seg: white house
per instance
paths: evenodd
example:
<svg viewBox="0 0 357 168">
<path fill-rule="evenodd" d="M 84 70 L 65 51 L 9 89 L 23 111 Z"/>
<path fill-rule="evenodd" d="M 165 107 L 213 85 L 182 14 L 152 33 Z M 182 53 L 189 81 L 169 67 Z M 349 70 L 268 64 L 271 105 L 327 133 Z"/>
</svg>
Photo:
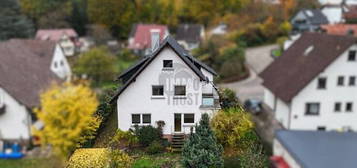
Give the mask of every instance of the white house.
<svg viewBox="0 0 357 168">
<path fill-rule="evenodd" d="M 201 114 L 205 113 L 212 114 L 219 108 L 218 95 L 213 82 L 213 78 L 216 74 L 215 71 L 188 54 L 172 37 L 168 36 L 158 45 L 158 39 L 153 46 L 158 46 L 153 49 L 153 53 L 149 56 L 144 58 L 132 67 L 118 77 L 124 84 L 113 98 L 112 102 L 117 102 L 118 122 L 119 129 L 123 130 L 127 130 L 131 128 L 135 125 L 151 125 L 155 126 L 157 121 L 164 121 L 165 125 L 163 129 L 164 136 L 169 138 L 174 134 L 186 134 L 190 133 L 190 128 L 194 126 L 200 120 Z"/>
<path fill-rule="evenodd" d="M 39 107 L 39 94 L 43 91 L 53 82 L 59 82 L 69 77 L 71 73 L 68 63 L 60 47 L 53 42 L 48 42 L 36 40 L 25 40 L 15 39 L 0 43 L 0 111 L 0 140 L 11 141 L 29 142 L 31 135 L 31 127 L 35 120 L 32 110 L 35 107 Z"/>
<path fill-rule="evenodd" d="M 205 33 L 203 25 L 195 24 L 182 24 L 178 26 L 176 33 L 176 37 L 175 37 L 179 44 L 185 48 L 185 49 L 190 51 L 194 49 L 198 48 L 201 42 L 204 38 L 205 37 Z"/>
<path fill-rule="evenodd" d="M 74 29 L 41 29 L 37 31 L 36 36 L 35 38 L 39 40 L 52 41 L 57 42 L 63 50 L 64 54 L 67 56 L 72 56 L 75 54 L 78 41 L 78 36 Z"/>
<path fill-rule="evenodd" d="M 298 40 L 260 74 L 263 80 L 264 92 L 264 102 L 275 114 L 275 119 L 281 123 L 283 127 L 290 129 L 313 130 L 357 130 L 357 87 L 356 83 L 357 71 L 357 62 L 356 53 L 357 49 L 356 40 L 353 36 L 345 36 L 331 35 L 316 33 L 304 33 Z"/>
<path fill-rule="evenodd" d="M 227 28 L 228 28 L 227 24 L 223 23 L 220 23 L 220 24 L 214 27 L 213 28 L 210 32 L 210 35 L 223 35 L 227 33 Z"/>
<path fill-rule="evenodd" d="M 302 131 L 280 130 L 276 132 L 273 144 L 273 155 L 271 159 L 274 168 L 335 168 L 339 167 L 344 168 L 351 168 L 356 167 L 357 161 L 355 157 L 357 154 L 357 134 L 350 132 L 340 132 L 332 131 L 328 132 L 320 131 Z"/>
</svg>

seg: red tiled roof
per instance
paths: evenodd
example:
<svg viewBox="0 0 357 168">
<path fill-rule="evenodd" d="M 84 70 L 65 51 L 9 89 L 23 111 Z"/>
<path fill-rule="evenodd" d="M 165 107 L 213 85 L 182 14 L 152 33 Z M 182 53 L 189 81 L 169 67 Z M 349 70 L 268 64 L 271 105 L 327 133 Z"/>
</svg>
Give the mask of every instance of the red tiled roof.
<svg viewBox="0 0 357 168">
<path fill-rule="evenodd" d="M 348 11 L 343 14 L 344 19 L 348 20 L 353 19 L 357 19 L 357 5 L 349 5 L 348 7 Z"/>
<path fill-rule="evenodd" d="M 357 25 L 351 24 L 335 24 L 331 25 L 322 25 L 321 27 L 327 34 L 338 35 L 348 35 L 348 33 L 352 30 L 354 32 L 354 36 L 356 36 L 357 38 Z"/>
<path fill-rule="evenodd" d="M 155 30 L 155 29 L 160 31 L 160 40 L 161 42 L 164 38 L 166 32 L 168 32 L 168 30 L 167 26 L 163 25 L 149 24 L 139 24 L 135 26 L 132 28 L 137 30 L 133 30 L 132 37 L 129 37 L 134 39 L 132 43 L 129 44 L 128 48 L 133 49 L 141 49 L 150 48 L 151 46 L 151 30 Z"/>
<path fill-rule="evenodd" d="M 41 29 L 37 31 L 36 36 L 35 38 L 41 40 L 59 41 L 64 34 L 70 37 L 78 37 L 77 33 L 72 29 Z"/>
</svg>

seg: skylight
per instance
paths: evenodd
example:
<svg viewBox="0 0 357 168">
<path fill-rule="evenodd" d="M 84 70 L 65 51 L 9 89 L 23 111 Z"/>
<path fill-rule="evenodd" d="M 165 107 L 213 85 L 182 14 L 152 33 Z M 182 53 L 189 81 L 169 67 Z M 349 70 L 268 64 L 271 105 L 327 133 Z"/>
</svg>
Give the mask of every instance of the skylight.
<svg viewBox="0 0 357 168">
<path fill-rule="evenodd" d="M 314 46 L 310 46 L 305 50 L 304 55 L 307 56 L 314 48 Z"/>
<path fill-rule="evenodd" d="M 309 17 L 313 17 L 314 15 L 312 11 L 308 10 L 306 10 L 306 12 Z"/>
</svg>

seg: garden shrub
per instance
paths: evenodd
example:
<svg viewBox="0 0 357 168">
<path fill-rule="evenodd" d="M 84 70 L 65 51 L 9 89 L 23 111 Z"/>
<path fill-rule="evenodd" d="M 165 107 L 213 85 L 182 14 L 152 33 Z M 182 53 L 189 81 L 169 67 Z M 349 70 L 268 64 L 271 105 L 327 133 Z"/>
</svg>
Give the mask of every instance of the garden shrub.
<svg viewBox="0 0 357 168">
<path fill-rule="evenodd" d="M 111 150 L 109 154 L 110 161 L 109 168 L 126 168 L 131 167 L 132 164 L 134 160 L 128 155 L 122 151 L 118 150 Z"/>
<path fill-rule="evenodd" d="M 239 105 L 239 102 L 237 96 L 236 98 L 236 94 L 233 90 L 227 88 L 219 90 L 220 100 L 222 109 L 223 108 L 224 109 L 232 107 L 235 107 Z"/>
<path fill-rule="evenodd" d="M 225 109 L 218 112 L 213 118 L 211 122 L 212 127 L 214 131 L 219 143 L 223 145 L 224 147 L 232 149 L 233 148 L 238 152 L 242 151 L 246 147 L 244 140 L 251 141 L 248 137 L 253 130 L 254 126 L 249 114 L 245 112 L 243 108 L 239 107 L 234 107 Z"/>
<path fill-rule="evenodd" d="M 92 167 L 99 168 L 103 168 L 108 166 L 109 160 L 108 155 L 109 157 L 109 153 L 108 149 L 104 148 L 85 148 L 81 149 L 77 149 L 70 158 L 68 162 L 67 168 L 94 168 Z"/>
<path fill-rule="evenodd" d="M 150 145 L 154 140 L 160 141 L 162 137 L 162 132 L 160 129 L 152 127 L 153 126 L 149 125 L 147 126 L 135 126 L 134 133 L 137 137 L 139 142 L 141 145 L 146 147 Z"/>
<path fill-rule="evenodd" d="M 240 155 L 240 167 L 243 168 L 253 168 L 251 167 L 260 168 L 268 168 L 269 166 L 269 160 L 267 156 L 264 152 L 264 149 L 262 145 L 260 144 L 250 144 L 252 145 Z"/>
<path fill-rule="evenodd" d="M 129 148 L 133 146 L 138 143 L 138 139 L 131 130 L 127 131 L 123 131 L 119 129 L 118 129 L 110 142 L 110 146 L 114 147 L 118 146 L 123 147 L 129 147 Z"/>
<path fill-rule="evenodd" d="M 73 154 L 69 160 L 66 168 L 120 168 L 125 168 L 130 167 L 133 162 L 133 160 L 130 156 L 123 152 L 119 150 L 110 150 L 106 148 L 83 148 L 81 149 L 77 149 Z"/>
<path fill-rule="evenodd" d="M 220 168 L 224 166 L 224 162 L 222 157 L 223 147 L 218 143 L 214 134 L 209 125 L 209 117 L 206 113 L 202 115 L 199 125 L 195 125 L 195 133 L 191 133 L 187 141 L 185 142 L 182 153 L 182 162 L 185 167 L 206 168 L 211 167 Z"/>
<path fill-rule="evenodd" d="M 163 152 L 165 148 L 160 141 L 154 140 L 156 141 L 154 141 L 146 148 L 148 153 L 151 154 L 155 154 Z"/>
</svg>

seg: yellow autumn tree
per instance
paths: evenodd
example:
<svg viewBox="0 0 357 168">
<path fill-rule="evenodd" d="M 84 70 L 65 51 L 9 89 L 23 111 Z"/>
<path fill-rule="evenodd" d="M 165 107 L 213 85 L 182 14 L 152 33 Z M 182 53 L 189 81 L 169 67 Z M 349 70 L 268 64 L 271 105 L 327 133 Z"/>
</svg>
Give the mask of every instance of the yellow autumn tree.
<svg viewBox="0 0 357 168">
<path fill-rule="evenodd" d="M 211 121 L 211 126 L 214 131 L 218 141 L 220 143 L 227 149 L 234 149 L 235 152 L 239 153 L 243 151 L 246 147 L 247 142 L 249 145 L 250 138 L 246 138 L 252 133 L 254 126 L 253 121 L 252 123 L 251 116 L 241 107 L 232 107 L 227 109 L 223 109 L 214 115 Z"/>
<path fill-rule="evenodd" d="M 63 84 L 53 84 L 48 90 L 41 94 L 40 100 L 41 102 L 41 108 L 34 109 L 34 111 L 40 121 L 44 122 L 44 128 L 40 130 L 34 130 L 34 134 L 38 136 L 43 145 L 51 145 L 54 153 L 55 154 L 63 158 L 67 157 L 69 153 L 75 149 L 78 145 L 95 136 L 96 129 L 99 127 L 100 121 L 99 117 L 94 116 L 98 103 L 95 93 L 85 84 L 79 84 L 65 83 Z"/>
</svg>

